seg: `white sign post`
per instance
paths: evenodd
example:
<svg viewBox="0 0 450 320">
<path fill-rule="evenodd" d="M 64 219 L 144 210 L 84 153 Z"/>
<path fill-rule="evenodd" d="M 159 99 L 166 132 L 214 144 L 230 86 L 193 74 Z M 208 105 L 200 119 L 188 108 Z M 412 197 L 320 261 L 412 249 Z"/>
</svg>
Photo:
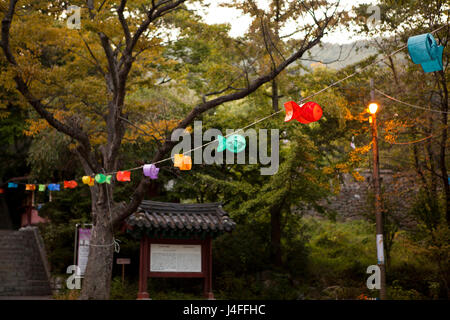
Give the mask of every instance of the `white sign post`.
<svg viewBox="0 0 450 320">
<path fill-rule="evenodd" d="M 76 276 L 80 277 L 84 276 L 88 260 L 90 240 L 91 234 L 91 228 L 78 228 L 77 224 L 76 241 L 76 264 L 79 268 L 76 268 Z"/>
</svg>

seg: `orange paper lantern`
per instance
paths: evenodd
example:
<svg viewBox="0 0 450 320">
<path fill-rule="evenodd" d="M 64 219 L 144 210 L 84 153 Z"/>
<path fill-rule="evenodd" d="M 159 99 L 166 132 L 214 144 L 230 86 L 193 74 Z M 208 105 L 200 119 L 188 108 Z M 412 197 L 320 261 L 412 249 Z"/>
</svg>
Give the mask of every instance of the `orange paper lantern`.
<svg viewBox="0 0 450 320">
<path fill-rule="evenodd" d="M 175 167 L 179 167 L 180 168 L 182 166 L 183 160 L 184 155 L 182 154 L 175 154 L 174 157 L 174 165 Z"/>
<path fill-rule="evenodd" d="M 181 170 L 191 170 L 192 166 L 192 160 L 190 156 L 186 156 L 182 154 L 175 154 L 174 157 L 174 166 L 179 168 Z"/>
<path fill-rule="evenodd" d="M 26 190 L 28 191 L 32 191 L 36 190 L 36 185 L 32 184 L 26 184 Z"/>
<path fill-rule="evenodd" d="M 191 170 L 192 166 L 192 161 L 190 156 L 184 156 L 183 161 L 183 163 L 181 167 L 180 166 L 180 170 Z"/>
</svg>

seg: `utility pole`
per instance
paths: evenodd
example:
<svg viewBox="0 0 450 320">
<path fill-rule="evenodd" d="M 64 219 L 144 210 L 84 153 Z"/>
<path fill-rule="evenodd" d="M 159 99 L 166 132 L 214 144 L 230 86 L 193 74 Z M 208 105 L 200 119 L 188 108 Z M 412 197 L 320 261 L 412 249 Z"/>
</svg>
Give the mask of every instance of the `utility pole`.
<svg viewBox="0 0 450 320">
<path fill-rule="evenodd" d="M 382 213 L 381 190 L 380 185 L 378 141 L 377 122 L 377 111 L 379 107 L 374 98 L 374 90 L 373 79 L 370 80 L 371 92 L 371 101 L 369 105 L 369 111 L 371 115 L 368 121 L 371 123 L 372 135 L 373 170 L 372 174 L 375 197 L 376 232 L 377 258 L 380 271 L 380 300 L 386 300 L 386 274 L 384 254 L 383 231 L 383 218 Z"/>
</svg>

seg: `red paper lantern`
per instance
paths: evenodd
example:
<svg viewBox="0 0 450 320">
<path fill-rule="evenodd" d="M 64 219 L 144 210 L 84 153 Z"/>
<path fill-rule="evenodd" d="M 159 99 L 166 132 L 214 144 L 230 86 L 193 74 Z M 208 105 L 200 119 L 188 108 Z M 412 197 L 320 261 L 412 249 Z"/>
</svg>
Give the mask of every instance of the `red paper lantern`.
<svg viewBox="0 0 450 320">
<path fill-rule="evenodd" d="M 64 181 L 64 188 L 67 189 L 74 189 L 78 185 L 76 181 L 74 180 L 70 180 L 72 181 Z"/>
<path fill-rule="evenodd" d="M 119 182 L 120 181 L 124 182 L 131 181 L 130 174 L 131 176 L 131 172 L 129 171 L 119 171 L 118 173 L 117 171 L 116 178 Z"/>
<path fill-rule="evenodd" d="M 4 193 L 4 189 L 2 188 L 0 188 L 0 194 L 3 194 Z"/>
<path fill-rule="evenodd" d="M 287 122 L 295 119 L 301 123 L 306 124 L 310 124 L 308 123 L 314 122 L 320 119 L 322 115 L 322 109 L 317 103 L 311 102 L 306 103 L 300 107 L 297 103 L 293 101 L 289 101 L 284 104 L 286 111 L 286 116 L 284 121 Z"/>
<path fill-rule="evenodd" d="M 317 103 L 313 102 L 307 102 L 300 108 L 302 109 L 301 116 L 308 121 L 313 122 L 317 121 L 321 118 L 323 113 L 322 109 Z"/>
<path fill-rule="evenodd" d="M 299 105 L 295 102 L 293 101 L 289 101 L 284 104 L 286 115 L 284 121 L 287 122 L 292 121 L 290 120 L 296 119 L 299 113 L 300 109 Z"/>
</svg>

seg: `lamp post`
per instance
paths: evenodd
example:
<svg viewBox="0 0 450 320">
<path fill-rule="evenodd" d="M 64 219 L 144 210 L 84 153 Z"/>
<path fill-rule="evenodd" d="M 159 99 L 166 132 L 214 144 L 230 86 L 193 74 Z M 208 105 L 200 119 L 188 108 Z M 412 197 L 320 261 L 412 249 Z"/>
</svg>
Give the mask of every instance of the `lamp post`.
<svg viewBox="0 0 450 320">
<path fill-rule="evenodd" d="M 383 231 L 383 219 L 382 215 L 381 192 L 380 187 L 379 164 L 378 139 L 377 124 L 377 113 L 379 106 L 376 102 L 373 101 L 373 93 L 372 96 L 372 101 L 368 107 L 369 112 L 371 115 L 369 119 L 371 126 L 372 136 L 373 170 L 372 174 L 375 197 L 376 232 L 377 254 L 378 265 L 380 269 L 380 300 L 386 300 L 386 274 L 384 256 Z"/>
</svg>

